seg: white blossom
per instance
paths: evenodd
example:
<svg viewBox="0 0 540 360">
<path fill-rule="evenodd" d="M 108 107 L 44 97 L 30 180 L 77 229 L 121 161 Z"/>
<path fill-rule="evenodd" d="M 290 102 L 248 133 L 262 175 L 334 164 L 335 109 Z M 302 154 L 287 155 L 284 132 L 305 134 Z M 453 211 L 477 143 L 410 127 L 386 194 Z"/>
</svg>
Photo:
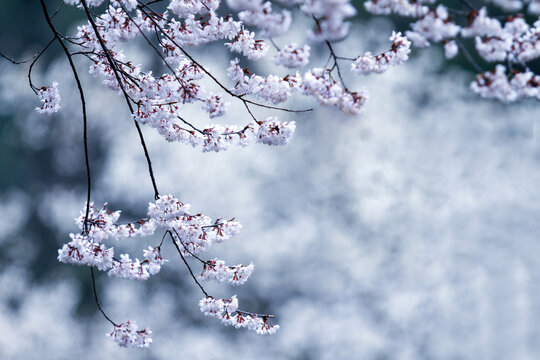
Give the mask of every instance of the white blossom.
<svg viewBox="0 0 540 360">
<path fill-rule="evenodd" d="M 233 285 L 241 285 L 245 283 L 254 271 L 254 267 L 253 262 L 246 266 L 243 265 L 227 266 L 223 260 L 216 259 L 206 261 L 203 266 L 203 270 L 200 276 L 201 280 L 216 280 L 220 282 L 224 282 L 226 281 Z"/>
<path fill-rule="evenodd" d="M 540 100 L 540 93 L 539 89 L 540 83 L 540 76 L 536 75 L 529 71 L 516 73 L 509 75 L 505 66 L 501 65 L 497 65 L 494 71 L 484 73 L 477 75 L 476 79 L 471 84 L 471 90 L 485 98 L 494 98 L 507 103 L 514 102 L 530 98 L 535 98 Z"/>
<path fill-rule="evenodd" d="M 238 301 L 235 295 L 229 299 L 216 299 L 210 296 L 208 296 L 200 300 L 199 304 L 201 312 L 206 316 L 218 319 L 221 319 L 222 324 L 228 326 L 233 326 L 236 328 L 245 328 L 254 331 L 258 334 L 263 335 L 275 334 L 279 328 L 279 325 L 274 325 L 270 323 L 269 316 L 253 314 L 241 311 L 238 310 Z"/>
<path fill-rule="evenodd" d="M 306 66 L 309 62 L 310 50 L 311 49 L 309 45 L 305 45 L 301 48 L 297 46 L 298 45 L 294 43 L 288 45 L 282 49 L 277 52 L 273 59 L 274 63 L 278 65 L 281 65 L 287 68 L 295 68 L 302 67 Z"/>
<path fill-rule="evenodd" d="M 429 41 L 439 42 L 445 39 L 452 39 L 456 37 L 460 30 L 460 27 L 453 22 L 449 20 L 448 8 L 440 4 L 434 11 L 431 11 L 424 15 L 416 22 L 411 25 L 412 31 L 407 31 L 406 34 L 413 42 L 417 47 L 424 47 L 429 46 Z"/>
<path fill-rule="evenodd" d="M 187 17 L 196 14 L 201 13 L 203 14 L 210 11 L 215 11 L 219 6 L 221 0 L 171 0 L 168 9 L 172 11 L 180 17 Z"/>
<path fill-rule="evenodd" d="M 392 42 L 392 49 L 375 56 L 368 52 L 362 56 L 358 57 L 351 65 L 351 70 L 356 73 L 366 75 L 372 73 L 383 73 L 391 66 L 399 65 L 408 60 L 410 51 L 411 42 L 405 37 L 398 33 L 393 32 L 392 36 L 388 39 Z"/>
<path fill-rule="evenodd" d="M 445 56 L 447 59 L 451 59 L 455 57 L 458 53 L 458 47 L 456 41 L 453 40 L 448 42 L 444 45 L 444 52 Z"/>
<path fill-rule="evenodd" d="M 305 0 L 301 6 L 301 10 L 317 19 L 318 23 L 314 30 L 313 29 L 310 33 L 311 38 L 316 41 L 321 41 L 328 40 L 333 41 L 340 40 L 347 36 L 350 28 L 350 23 L 344 19 L 346 19 L 355 15 L 356 15 L 356 9 L 350 4 L 350 0 Z"/>
<path fill-rule="evenodd" d="M 296 126 L 295 122 L 287 122 L 283 123 L 279 122 L 276 118 L 268 118 L 263 122 L 261 123 L 256 133 L 257 141 L 269 145 L 284 145 L 288 143 L 294 133 Z"/>
<path fill-rule="evenodd" d="M 229 105 L 230 104 L 224 101 L 222 95 L 210 94 L 205 100 L 203 107 L 204 110 L 208 112 L 210 118 L 220 117 L 224 115 Z"/>
<path fill-rule="evenodd" d="M 114 325 L 112 333 L 107 333 L 107 336 L 111 338 L 120 346 L 125 347 L 132 347 L 142 349 L 147 348 L 151 345 L 152 341 L 151 337 L 152 332 L 147 328 L 142 330 L 138 330 L 137 324 L 133 321 L 129 321 L 116 325 Z"/>
<path fill-rule="evenodd" d="M 57 112 L 60 108 L 60 101 L 61 99 L 58 90 L 58 83 L 54 81 L 50 87 L 43 87 L 39 90 L 38 95 L 39 98 L 42 103 L 41 107 L 38 107 L 35 109 L 38 113 L 50 115 Z"/>
<path fill-rule="evenodd" d="M 242 54 L 251 60 L 256 60 L 261 58 L 265 55 L 268 50 L 268 46 L 261 40 L 255 40 L 255 34 L 246 30 L 241 30 L 235 37 L 232 42 L 226 44 L 232 52 L 238 52 Z"/>
</svg>

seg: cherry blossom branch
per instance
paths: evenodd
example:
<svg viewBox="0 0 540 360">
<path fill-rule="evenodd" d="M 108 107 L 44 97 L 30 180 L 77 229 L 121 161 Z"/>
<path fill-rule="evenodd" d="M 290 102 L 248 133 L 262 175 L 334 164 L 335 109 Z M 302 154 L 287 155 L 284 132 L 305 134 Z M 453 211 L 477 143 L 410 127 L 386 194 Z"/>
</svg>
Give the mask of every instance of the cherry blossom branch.
<svg viewBox="0 0 540 360">
<path fill-rule="evenodd" d="M 91 25 L 94 31 L 102 49 L 113 71 L 117 81 L 122 91 L 131 114 L 133 115 L 134 111 L 132 106 L 128 95 L 122 83 L 120 76 L 108 50 L 101 36 L 94 20 L 86 2 L 86 0 L 81 0 L 84 10 Z M 150 158 L 143 134 L 138 122 L 134 118 L 134 121 L 139 137 L 141 144 L 143 148 L 148 167 L 148 169 L 154 191 L 154 195 L 155 199 L 159 199 L 159 193 L 154 175 L 152 166 Z"/>
<path fill-rule="evenodd" d="M 231 96 L 236 98 L 240 100 L 245 104 L 251 104 L 259 107 L 276 110 L 295 113 L 309 112 L 313 110 L 312 108 L 308 109 L 301 109 L 299 110 L 283 108 L 260 103 L 248 99 L 244 99 L 241 95 L 236 94 L 231 91 L 224 85 L 211 73 L 188 53 L 183 47 L 178 44 L 174 38 L 170 37 L 160 25 L 153 19 L 152 15 L 147 12 L 143 7 L 139 7 L 144 14 L 149 17 L 149 18 L 157 29 L 182 52 L 190 61 L 196 65 L 216 83 L 224 91 Z"/>
<path fill-rule="evenodd" d="M 342 76 L 340 67 L 338 63 L 338 59 L 341 58 L 337 56 L 334 50 L 330 41 L 325 39 L 325 43 L 328 48 L 330 52 L 330 56 L 332 57 L 334 61 L 334 65 L 332 67 L 329 71 L 330 75 L 332 71 L 335 67 L 337 70 L 338 76 L 342 85 L 346 90 L 347 88 Z M 318 29 L 322 30 L 320 22 L 315 16 L 312 16 L 312 17 L 316 24 Z"/>
<path fill-rule="evenodd" d="M 206 264 L 207 264 L 207 261 L 203 260 L 195 254 L 190 250 L 188 248 L 178 233 L 174 228 L 173 230 L 177 238 L 181 243 L 186 251 L 193 257 L 201 262 L 201 263 Z"/>
<path fill-rule="evenodd" d="M 67 58 L 73 74 L 79 92 L 82 109 L 83 121 L 83 139 L 86 171 L 87 175 L 87 191 L 86 212 L 84 222 L 84 231 L 88 232 L 88 219 L 91 195 L 91 174 L 89 161 L 88 148 L 87 118 L 86 103 L 83 88 L 76 68 L 73 61 L 72 57 L 63 40 L 54 26 L 50 17 L 44 0 L 40 0 L 44 16 L 48 25 L 53 33 L 55 38 L 60 44 Z M 31 65 L 29 72 L 29 80 L 31 84 L 30 75 L 32 67 Z M 49 43 L 45 49 L 51 44 Z M 36 62 L 34 61 L 32 65 Z"/>
<path fill-rule="evenodd" d="M 211 297 L 200 283 L 194 274 L 190 266 L 181 251 L 170 230 L 167 230 L 167 231 L 171 238 L 172 242 L 188 270 L 191 276 L 195 282 L 201 290 L 206 297 Z"/>
<path fill-rule="evenodd" d="M 171 231 L 167 230 L 168 235 L 169 234 L 174 245 L 181 257 L 184 263 L 188 269 L 192 278 L 199 287 L 203 293 L 207 298 L 213 298 L 204 288 L 198 280 L 194 274 L 190 266 L 181 251 Z M 275 316 L 270 314 L 260 314 L 247 311 L 239 310 L 235 310 L 240 314 L 248 315 L 256 317 L 260 317 L 264 320 L 265 319 L 275 318 Z M 184 247 L 188 253 L 193 256 L 202 263 L 208 265 L 208 262 L 201 259 L 188 250 L 186 246 L 175 229 L 174 231 L 178 239 Z"/>
<path fill-rule="evenodd" d="M 37 61 L 41 56 L 49 47 L 57 39 L 54 36 L 43 48 L 30 58 L 23 60 L 18 61 L 9 56 L 6 55 L 0 52 L 0 57 L 5 59 L 16 65 L 24 64 L 31 61 L 27 75 L 28 80 L 30 88 L 32 89 L 35 94 L 37 94 L 39 89 L 33 84 L 31 76 L 32 71 L 33 67 Z"/>
<path fill-rule="evenodd" d="M 56 37 L 53 37 L 42 49 L 34 54 L 34 55 L 27 59 L 21 60 L 16 60 L 12 57 L 8 56 L 1 52 L 0 53 L 0 57 L 1 57 L 16 65 L 27 63 L 31 61 L 35 61 L 35 59 L 40 57 L 43 53 L 56 39 Z"/>
<path fill-rule="evenodd" d="M 124 7 L 124 5 L 120 3 L 121 7 L 132 23 L 136 26 L 140 33 L 147 43 L 161 59 L 166 67 L 168 68 L 171 73 L 176 79 L 180 85 L 181 87 L 185 89 L 185 85 L 183 80 L 178 77 L 176 73 L 172 68 L 160 51 L 150 40 L 144 33 L 144 32 L 136 21 L 134 21 L 133 17 L 129 14 L 128 10 Z M 159 36 L 158 39 L 159 41 Z"/>
</svg>

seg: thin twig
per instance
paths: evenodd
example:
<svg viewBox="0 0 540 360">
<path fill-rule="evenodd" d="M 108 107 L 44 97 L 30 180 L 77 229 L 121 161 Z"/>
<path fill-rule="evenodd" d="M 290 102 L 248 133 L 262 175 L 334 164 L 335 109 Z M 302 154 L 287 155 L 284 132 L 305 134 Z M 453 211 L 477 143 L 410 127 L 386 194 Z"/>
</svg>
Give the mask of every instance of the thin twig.
<svg viewBox="0 0 540 360">
<path fill-rule="evenodd" d="M 187 262 L 172 234 L 172 232 L 168 231 L 169 234 L 174 245 L 181 257 L 191 276 L 195 282 L 199 287 L 203 293 L 206 297 L 211 297 L 205 290 L 196 277 L 193 272 L 191 268 Z"/>
<path fill-rule="evenodd" d="M 93 267 L 90 267 L 90 268 L 92 283 L 94 298 L 97 306 L 99 310 L 102 314 L 112 325 L 117 326 L 119 326 L 110 318 L 109 318 L 102 308 L 99 302 L 99 299 L 97 294 L 96 285 Z"/>
<path fill-rule="evenodd" d="M 467 60 L 474 68 L 479 74 L 485 70 L 476 62 L 472 56 L 468 51 L 461 41 L 456 38 L 455 41 L 458 46 Z"/>
</svg>

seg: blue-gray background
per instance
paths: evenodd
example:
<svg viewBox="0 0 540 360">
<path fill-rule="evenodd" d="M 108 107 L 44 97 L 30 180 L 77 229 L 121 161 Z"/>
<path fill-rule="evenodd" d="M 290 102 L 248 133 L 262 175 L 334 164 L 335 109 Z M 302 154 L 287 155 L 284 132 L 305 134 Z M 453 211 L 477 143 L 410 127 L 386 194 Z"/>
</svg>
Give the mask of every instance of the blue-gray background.
<svg viewBox="0 0 540 360">
<path fill-rule="evenodd" d="M 82 149 L 80 105 L 66 62 L 53 51 L 37 66 L 35 77 L 40 86 L 58 80 L 63 108 L 55 117 L 41 117 L 32 110 L 40 104 L 26 84 L 26 66 L 0 65 L 0 359 L 15 359 L 537 359 L 540 353 L 540 243 L 540 115 L 538 102 L 506 105 L 479 99 L 467 89 L 474 75 L 457 63 L 444 63 L 440 48 L 413 52 L 413 60 L 380 76 L 360 77 L 347 74 L 348 83 L 369 89 L 371 96 L 364 115 L 349 117 L 332 108 L 319 108 L 310 114 L 279 115 L 282 120 L 297 121 L 297 132 L 290 145 L 278 148 L 259 145 L 208 155 L 184 145 L 167 143 L 151 129 L 144 127 L 160 191 L 175 195 L 211 217 L 236 217 L 245 226 L 237 238 L 214 247 L 208 256 L 226 259 L 229 263 L 255 262 L 257 271 L 242 288 L 208 284 L 217 297 L 238 294 L 242 308 L 275 313 L 282 328 L 275 336 L 265 337 L 220 326 L 217 321 L 202 316 L 197 307 L 200 294 L 170 245 L 165 246 L 164 257 L 171 260 L 160 274 L 143 283 L 112 279 L 99 272 L 98 283 L 104 308 L 118 323 L 130 319 L 153 330 L 154 345 L 147 351 L 121 349 L 104 336 L 110 325 L 95 312 L 88 269 L 57 263 L 56 251 L 76 229 L 73 222 L 85 200 L 85 178 Z M 88 62 L 77 60 L 88 93 L 94 202 L 123 210 L 124 219 L 143 218 L 153 194 L 136 132 L 122 101 L 86 74 Z M 22 57 L 34 51 L 49 38 L 34 2 L 2 2 L 2 49 Z M 385 49 L 393 24 L 379 19 L 356 21 L 350 38 L 336 48 L 349 55 Z M 230 55 L 213 47 L 214 53 L 193 52 L 221 77 Z M 140 257 L 148 239 L 110 243 L 118 250 Z M 151 54 L 138 43 L 125 50 L 139 62 L 152 65 Z M 186 108 L 185 116 L 201 126 L 211 123 L 197 105 Z M 224 122 L 249 121 L 241 106 L 233 103 Z M 65 20 L 57 19 L 64 30 L 72 33 L 78 12 L 69 9 Z M 300 108 L 314 104 L 297 97 L 288 106 Z M 262 73 L 279 70 L 264 62 L 256 69 Z M 303 41 L 303 32 L 294 30 L 292 40 Z M 315 48 L 314 63 L 325 63 Z M 256 110 L 261 118 L 272 113 Z"/>
</svg>

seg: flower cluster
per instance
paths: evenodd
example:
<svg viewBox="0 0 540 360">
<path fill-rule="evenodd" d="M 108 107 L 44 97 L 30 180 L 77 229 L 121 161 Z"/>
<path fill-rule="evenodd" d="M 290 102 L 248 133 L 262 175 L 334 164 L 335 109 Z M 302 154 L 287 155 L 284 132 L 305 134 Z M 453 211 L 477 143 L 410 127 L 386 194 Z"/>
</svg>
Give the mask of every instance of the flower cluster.
<svg viewBox="0 0 540 360">
<path fill-rule="evenodd" d="M 418 47 L 426 47 L 430 45 L 429 41 L 440 42 L 446 39 L 452 39 L 456 37 L 461 28 L 451 21 L 449 21 L 449 15 L 448 10 L 444 5 L 440 5 L 434 10 L 429 12 L 416 22 L 411 25 L 412 31 L 407 31 L 406 34 L 409 39 Z"/>
<path fill-rule="evenodd" d="M 229 103 L 225 102 L 222 95 L 216 94 L 210 94 L 206 99 L 203 106 L 203 109 L 208 112 L 210 118 L 218 117 L 223 116 L 226 112 Z"/>
<path fill-rule="evenodd" d="M 348 35 L 350 27 L 350 23 L 344 20 L 355 15 L 357 10 L 350 4 L 350 0 L 337 0 L 333 1 L 321 0 L 305 0 L 302 5 L 301 10 L 317 19 L 317 24 L 315 29 L 311 33 L 312 39 L 316 41 L 323 41 L 327 40 L 332 41 L 340 40 Z"/>
<path fill-rule="evenodd" d="M 261 35 L 276 36 L 286 33 L 289 29 L 292 19 L 290 11 L 286 10 L 282 10 L 281 12 L 272 12 L 272 4 L 268 1 L 264 2 L 261 0 L 227 0 L 227 4 L 233 9 L 237 11 L 239 19 L 245 24 L 251 26 L 255 26 L 262 30 Z"/>
<path fill-rule="evenodd" d="M 117 224 L 121 211 L 114 212 L 107 209 L 105 204 L 103 208 L 99 210 L 95 208 L 93 204 L 88 204 L 88 215 L 86 215 L 86 207 L 81 211 L 81 215 L 75 220 L 81 231 L 79 234 L 70 234 L 71 241 L 58 250 L 58 258 L 59 262 L 81 265 L 93 266 L 102 271 L 108 271 L 108 276 L 139 280 L 145 280 L 151 275 L 157 274 L 165 261 L 161 256 L 159 247 L 144 250 L 144 261 L 138 259 L 131 260 L 128 254 L 120 254 L 120 260 L 114 258 L 114 248 L 106 246 L 103 242 L 111 238 L 119 239 L 137 236 L 148 236 L 153 234 L 156 228 L 154 219 L 144 219 L 135 223 Z"/>
<path fill-rule="evenodd" d="M 509 60 L 518 63 L 524 64 L 537 58 L 540 57 L 540 19 L 534 23 L 532 27 L 527 24 L 523 18 L 516 17 L 510 19 L 503 25 L 496 19 L 487 18 L 485 9 L 481 9 L 471 26 L 462 31 L 463 36 L 475 37 L 476 48 L 480 56 L 487 61 L 502 61 Z"/>
<path fill-rule="evenodd" d="M 171 0 L 168 8 L 180 17 L 185 18 L 192 16 L 196 14 L 202 14 L 215 11 L 219 5 L 220 0 Z"/>
<path fill-rule="evenodd" d="M 254 314 L 238 310 L 238 301 L 235 295 L 229 299 L 216 299 L 210 296 L 208 296 L 200 300 L 199 304 L 201 312 L 205 315 L 213 318 L 220 319 L 224 325 L 233 326 L 236 328 L 246 328 L 255 331 L 259 334 L 263 335 L 270 334 L 275 334 L 279 328 L 279 325 L 274 325 L 269 322 L 270 316 Z"/>
<path fill-rule="evenodd" d="M 206 251 L 214 242 L 221 242 L 231 238 L 237 234 L 241 228 L 241 224 L 232 220 L 226 220 L 218 219 L 214 222 L 208 217 L 200 213 L 196 214 L 190 214 L 190 204 L 184 204 L 171 195 L 162 196 L 154 203 L 150 203 L 148 211 L 148 216 L 153 219 L 160 228 L 166 231 L 170 231 L 176 235 L 176 240 L 181 248 L 185 256 L 189 256 Z"/>
<path fill-rule="evenodd" d="M 144 249 L 144 260 L 135 259 L 135 260 L 130 259 L 129 254 L 120 254 L 120 260 L 113 261 L 111 268 L 108 272 L 108 276 L 134 280 L 147 280 L 150 275 L 155 275 L 160 271 L 161 267 L 167 260 L 164 260 L 161 256 L 159 247 L 153 248 L 149 246 L 149 250 Z"/>
<path fill-rule="evenodd" d="M 54 81 L 50 87 L 43 87 L 39 90 L 38 94 L 39 98 L 42 103 L 41 107 L 38 107 L 35 109 L 38 113 L 50 115 L 57 112 L 60 108 L 60 101 L 61 99 L 58 90 L 58 83 Z"/>
<path fill-rule="evenodd" d="M 384 52 L 378 55 L 373 55 L 369 52 L 357 58 L 351 65 L 351 70 L 354 72 L 365 75 L 373 73 L 383 73 L 391 66 L 398 65 L 408 60 L 410 51 L 410 41 L 399 33 L 394 32 L 389 39 L 392 43 L 392 46 L 391 50 Z"/>
<path fill-rule="evenodd" d="M 419 17 L 425 15 L 429 11 L 428 7 L 423 4 L 427 3 L 431 3 L 434 1 L 420 1 L 398 0 L 368 0 L 363 4 L 368 12 L 378 15 L 384 15 L 397 14 L 410 17 Z"/>
<path fill-rule="evenodd" d="M 114 252 L 113 248 L 108 248 L 85 235 L 77 234 L 69 234 L 72 240 L 68 243 L 64 244 L 62 248 L 58 250 L 58 259 L 60 262 L 72 264 L 94 266 L 103 271 L 110 269 L 113 264 L 113 258 Z"/>
<path fill-rule="evenodd" d="M 281 123 L 275 118 L 267 118 L 264 122 L 260 123 L 256 133 L 257 141 L 269 145 L 284 145 L 288 143 L 294 132 L 296 127 L 295 122 L 285 123 Z"/>
<path fill-rule="evenodd" d="M 294 43 L 288 45 L 282 49 L 277 52 L 273 59 L 275 64 L 283 66 L 287 68 L 297 68 L 306 66 L 309 62 L 310 50 L 310 46 L 306 45 L 301 48 L 297 46 L 298 45 Z"/>
<path fill-rule="evenodd" d="M 337 106 L 343 111 L 348 114 L 358 114 L 363 110 L 369 94 L 366 91 L 352 92 L 342 87 L 337 81 L 333 79 L 331 75 L 327 69 L 315 68 L 304 75 L 304 80 L 302 88 L 304 92 L 313 96 L 322 104 L 328 106 Z"/>
<path fill-rule="evenodd" d="M 389 14 L 393 13 L 416 18 L 416 22 L 410 24 L 411 29 L 405 32 L 407 37 L 417 47 L 428 47 L 433 42 L 443 42 L 445 57 L 450 60 L 456 56 L 460 47 L 458 37 L 467 38 L 474 38 L 475 49 L 480 57 L 487 62 L 505 62 L 506 66 L 498 64 L 493 71 L 482 72 L 480 67 L 465 47 L 461 45 L 465 58 L 481 73 L 470 87 L 474 92 L 485 98 L 493 98 L 505 102 L 512 102 L 537 97 L 537 75 L 528 68 L 528 63 L 540 57 L 540 17 L 531 26 L 522 15 L 490 17 L 486 8 L 474 9 L 470 3 L 463 2 L 467 5 L 467 10 L 450 9 L 442 4 L 431 7 L 436 1 L 384 0 L 371 0 L 364 3 L 367 10 L 375 14 Z M 358 58 L 353 65 L 353 69 L 361 72 L 378 71 L 378 66 L 370 56 Z M 525 4 L 520 0 L 491 0 L 494 4 L 507 11 L 518 11 Z M 537 15 L 540 11 L 539 1 L 531 1 L 528 8 L 529 12 Z M 462 15 L 462 22 L 458 21 Z"/>
<path fill-rule="evenodd" d="M 242 265 L 226 266 L 225 261 L 216 259 L 205 261 L 203 265 L 203 270 L 199 277 L 203 280 L 216 280 L 220 282 L 224 282 L 226 281 L 233 285 L 243 285 L 249 278 L 253 272 L 255 267 L 254 268 L 253 262 L 246 266 Z"/>
<path fill-rule="evenodd" d="M 504 102 L 513 102 L 529 98 L 535 98 L 540 100 L 540 76 L 536 75 L 529 71 L 519 72 L 509 75 L 507 75 L 505 66 L 501 65 L 497 65 L 494 71 L 488 72 L 478 75 L 475 80 L 471 84 L 471 90 L 485 98 L 494 98 Z"/>
<path fill-rule="evenodd" d="M 232 42 L 226 44 L 232 52 L 238 52 L 242 54 L 251 60 L 257 60 L 265 56 L 268 50 L 268 46 L 261 40 L 256 40 L 254 33 L 244 29 L 239 32 L 233 40 Z"/>
<path fill-rule="evenodd" d="M 117 344 L 123 347 L 133 347 L 137 348 L 142 349 L 149 347 L 152 342 L 151 335 L 152 331 L 147 328 L 138 331 L 138 327 L 136 323 L 132 321 L 128 321 L 117 325 L 114 325 L 112 333 L 107 333 L 107 337 L 108 336 L 114 340 Z"/>
</svg>

